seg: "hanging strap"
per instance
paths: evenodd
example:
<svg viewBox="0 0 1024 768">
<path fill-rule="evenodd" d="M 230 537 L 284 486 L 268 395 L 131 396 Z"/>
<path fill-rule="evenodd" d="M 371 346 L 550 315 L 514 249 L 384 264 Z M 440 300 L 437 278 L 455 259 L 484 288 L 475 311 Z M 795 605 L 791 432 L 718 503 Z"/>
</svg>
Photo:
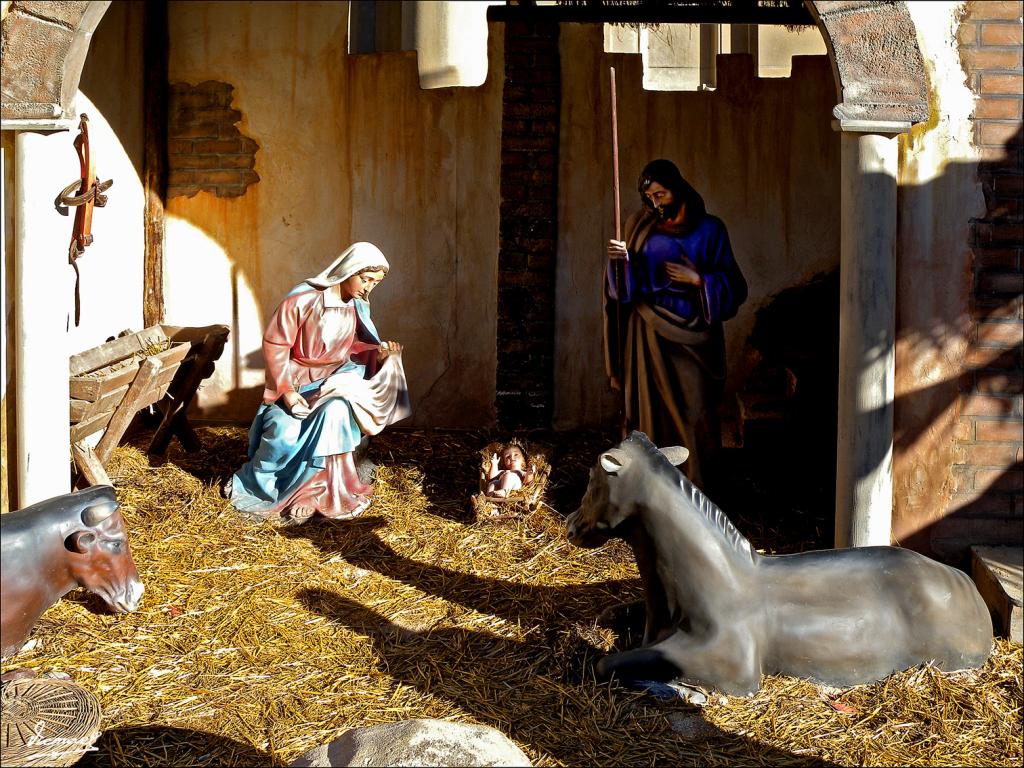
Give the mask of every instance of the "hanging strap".
<svg viewBox="0 0 1024 768">
<path fill-rule="evenodd" d="M 103 194 L 113 183 L 113 179 L 97 183 L 94 160 L 89 147 L 88 118 L 84 112 L 80 118 L 80 132 L 73 143 L 80 159 L 80 178 L 70 184 L 59 194 L 56 202 L 58 206 L 76 207 L 75 220 L 69 247 L 69 261 L 75 272 L 75 326 L 80 324 L 80 274 L 76 259 L 84 254 L 84 249 L 94 241 L 91 231 L 93 207 L 103 207 L 107 201 L 107 196 Z"/>
</svg>

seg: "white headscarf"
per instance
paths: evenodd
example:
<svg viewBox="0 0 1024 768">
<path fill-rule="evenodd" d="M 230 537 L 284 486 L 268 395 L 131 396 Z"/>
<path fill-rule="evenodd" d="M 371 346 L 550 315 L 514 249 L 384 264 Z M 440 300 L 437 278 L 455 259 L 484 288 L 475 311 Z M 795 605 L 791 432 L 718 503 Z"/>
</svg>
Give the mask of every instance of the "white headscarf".
<svg viewBox="0 0 1024 768">
<path fill-rule="evenodd" d="M 324 289 L 342 282 L 352 276 L 369 267 L 383 267 L 386 272 L 389 268 L 389 263 L 378 247 L 368 242 L 356 242 L 343 251 L 328 267 L 316 276 L 306 279 L 306 282 L 319 289 Z"/>
</svg>

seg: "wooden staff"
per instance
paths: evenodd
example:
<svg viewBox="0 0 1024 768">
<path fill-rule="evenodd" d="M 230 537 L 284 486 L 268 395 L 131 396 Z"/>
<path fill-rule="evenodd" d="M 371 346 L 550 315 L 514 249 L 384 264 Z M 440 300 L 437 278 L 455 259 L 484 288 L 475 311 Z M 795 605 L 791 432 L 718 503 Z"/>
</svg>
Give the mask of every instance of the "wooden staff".
<svg viewBox="0 0 1024 768">
<path fill-rule="evenodd" d="M 615 69 L 611 66 L 610 74 L 611 112 L 613 180 L 614 206 L 614 221 L 615 239 L 620 241 L 621 237 L 620 185 L 619 170 L 619 156 L 617 122 L 617 95 Z"/>
<path fill-rule="evenodd" d="M 624 369 L 622 357 L 623 341 L 621 298 L 624 285 L 623 264 L 616 258 L 613 269 L 617 295 L 615 302 L 616 336 L 615 340 L 617 372 L 621 392 L 619 402 L 620 433 L 624 440 L 627 430 L 625 411 L 625 402 L 626 384 L 624 380 Z M 611 116 L 613 188 L 614 206 L 614 228 L 616 240 L 622 240 L 621 225 L 619 158 L 617 118 L 617 94 L 615 68 L 610 66 L 610 94 Z"/>
</svg>

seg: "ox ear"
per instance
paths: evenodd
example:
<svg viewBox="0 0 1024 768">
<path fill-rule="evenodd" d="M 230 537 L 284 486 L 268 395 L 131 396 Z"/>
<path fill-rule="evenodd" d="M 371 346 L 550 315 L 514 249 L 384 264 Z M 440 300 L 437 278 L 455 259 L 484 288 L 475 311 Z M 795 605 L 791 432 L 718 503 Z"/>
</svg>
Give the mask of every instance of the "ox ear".
<svg viewBox="0 0 1024 768">
<path fill-rule="evenodd" d="M 83 510 L 81 517 L 82 523 L 88 527 L 93 527 L 111 516 L 118 508 L 117 502 L 103 502 L 88 507 Z"/>
<path fill-rule="evenodd" d="M 89 531 L 75 531 L 68 536 L 65 540 L 65 547 L 68 551 L 80 554 L 86 554 L 90 552 L 95 544 L 97 538 L 95 534 Z"/>
<path fill-rule="evenodd" d="M 680 446 L 669 446 L 671 447 L 659 448 L 659 450 L 670 462 L 674 466 L 681 466 L 686 460 L 690 453 L 688 448 Z"/>
<path fill-rule="evenodd" d="M 601 467 L 607 474 L 616 475 L 628 465 L 629 459 L 625 452 L 614 448 L 600 455 L 599 462 Z"/>
</svg>

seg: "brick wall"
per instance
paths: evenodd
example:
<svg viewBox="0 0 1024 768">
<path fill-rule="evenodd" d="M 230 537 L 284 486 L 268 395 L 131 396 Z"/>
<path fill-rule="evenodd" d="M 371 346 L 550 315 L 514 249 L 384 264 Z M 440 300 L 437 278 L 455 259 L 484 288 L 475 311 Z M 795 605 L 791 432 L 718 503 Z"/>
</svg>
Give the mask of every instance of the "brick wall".
<svg viewBox="0 0 1024 768">
<path fill-rule="evenodd" d="M 971 346 L 961 388 L 961 414 L 958 452 L 960 463 L 953 468 L 958 490 L 951 506 L 958 511 L 946 526 L 938 526 L 932 538 L 961 539 L 973 543 L 1020 545 L 1024 534 L 1024 469 L 1022 367 L 1024 348 L 1024 275 L 1022 271 L 1022 191 L 1024 183 L 1022 136 L 1022 90 L 1024 79 L 1021 19 L 1024 7 L 1021 1 L 998 2 L 973 0 L 967 4 L 958 34 L 962 59 L 970 88 L 978 97 L 974 117 L 974 139 L 982 154 L 977 173 L 985 194 L 986 215 L 971 221 L 971 248 L 973 259 Z"/>
<path fill-rule="evenodd" d="M 253 139 L 242 135 L 235 124 L 241 119 L 241 113 L 231 107 L 234 86 L 227 83 L 206 81 L 194 86 L 187 83 L 171 83 L 169 90 L 168 131 L 168 184 L 167 197 L 183 196 L 192 197 L 202 189 L 221 197 L 242 196 L 248 186 L 259 181 L 260 177 L 253 169 L 258 145 Z"/>
<path fill-rule="evenodd" d="M 510 21 L 505 26 L 505 74 L 501 144 L 499 274 L 498 278 L 497 381 L 496 408 L 500 425 L 507 427 L 549 427 L 553 397 L 555 263 L 560 76 L 557 23 Z"/>
</svg>

